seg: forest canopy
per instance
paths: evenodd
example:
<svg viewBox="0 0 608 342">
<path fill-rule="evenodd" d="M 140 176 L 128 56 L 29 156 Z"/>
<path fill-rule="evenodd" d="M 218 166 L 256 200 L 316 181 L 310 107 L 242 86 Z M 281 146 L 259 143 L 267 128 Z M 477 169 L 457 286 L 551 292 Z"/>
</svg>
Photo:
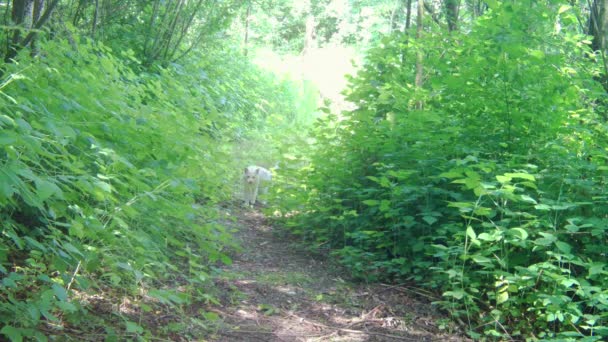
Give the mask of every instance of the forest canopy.
<svg viewBox="0 0 608 342">
<path fill-rule="evenodd" d="M 606 180 L 608 169 L 607 59 L 608 1 L 550 0 L 174 0 L 2 0 L 0 132 L 0 335 L 12 341 L 78 338 L 94 331 L 106 340 L 166 338 L 188 326 L 189 337 L 203 335 L 217 315 L 208 310 L 174 327 L 147 326 L 140 318 L 164 307 L 187 317 L 185 306 L 217 304 L 217 265 L 231 263 L 230 253 L 236 250 L 230 223 L 232 211 L 240 210 L 239 179 L 243 166 L 256 163 L 274 170 L 274 183 L 264 211 L 276 227 L 297 237 L 306 248 L 332 256 L 358 281 L 412 284 L 437 296 L 434 303 L 474 340 L 602 341 L 608 338 L 608 210 Z M 104 300 L 128 297 L 137 301 L 139 315 L 103 307 Z M 282 66 L 290 75 L 270 72 Z"/>
</svg>

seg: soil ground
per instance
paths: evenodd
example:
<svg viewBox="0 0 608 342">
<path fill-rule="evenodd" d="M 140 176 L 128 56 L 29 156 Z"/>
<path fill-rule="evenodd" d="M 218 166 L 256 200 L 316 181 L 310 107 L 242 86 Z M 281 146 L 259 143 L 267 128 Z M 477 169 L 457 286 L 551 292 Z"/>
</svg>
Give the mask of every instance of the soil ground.
<svg viewBox="0 0 608 342">
<path fill-rule="evenodd" d="M 207 338 L 211 341 L 467 341 L 465 337 L 451 330 L 452 326 L 447 318 L 436 311 L 422 290 L 404 285 L 365 284 L 349 281 L 345 272 L 322 257 L 313 255 L 298 247 L 293 240 L 272 228 L 261 213 L 255 210 L 247 210 L 236 214 L 239 218 L 235 224 L 235 238 L 239 240 L 243 250 L 233 256 L 233 264 L 224 267 L 216 283 L 220 304 L 208 309 L 218 315 L 219 323 L 213 335 Z"/>
</svg>

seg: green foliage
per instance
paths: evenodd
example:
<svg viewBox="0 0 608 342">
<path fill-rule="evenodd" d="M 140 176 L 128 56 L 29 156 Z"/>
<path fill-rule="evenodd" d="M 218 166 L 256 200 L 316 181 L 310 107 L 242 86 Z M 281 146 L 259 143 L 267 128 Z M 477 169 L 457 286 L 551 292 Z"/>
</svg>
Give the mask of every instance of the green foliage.
<svg viewBox="0 0 608 342">
<path fill-rule="evenodd" d="M 4 55 L 12 59 L 15 53 L 25 47 L 31 48 L 32 54 L 39 54 L 41 50 L 36 41 L 43 39 L 68 38 L 73 42 L 77 39 L 73 36 L 82 36 L 103 43 L 116 51 L 131 49 L 134 56 L 142 62 L 143 66 L 149 67 L 158 64 L 166 65 L 181 59 L 202 46 L 211 46 L 216 43 L 230 24 L 242 2 L 231 0 L 211 2 L 202 0 L 190 1 L 179 0 L 172 2 L 157 0 L 150 1 L 130 0 L 86 1 L 67 1 L 50 0 L 38 1 L 34 6 L 32 1 L 10 1 L 2 2 L 6 12 L 1 29 L 7 33 L 1 37 Z M 39 20 L 37 15 L 39 3 L 43 4 L 43 13 L 50 11 L 45 20 Z M 18 10 L 27 3 L 34 7 L 34 11 L 24 11 Z M 29 44 L 24 38 L 31 34 L 36 34 Z M 34 27 L 41 24 L 45 26 Z"/>
<path fill-rule="evenodd" d="M 318 0 L 299 1 L 269 0 L 261 1 L 246 1 L 247 5 L 242 7 L 238 16 L 232 24 L 231 37 L 238 42 L 242 42 L 255 47 L 270 47 L 275 51 L 282 53 L 294 53 L 298 54 L 305 49 L 306 40 L 310 39 L 308 48 L 345 45 L 354 46 L 364 49 L 370 41 L 378 39 L 379 32 L 386 32 L 397 26 L 397 20 L 401 20 L 404 14 L 405 2 L 400 0 L 378 0 L 372 1 L 346 0 L 342 1 Z M 306 38 L 308 24 L 313 34 Z"/>
<path fill-rule="evenodd" d="M 129 49 L 115 55 L 107 46 L 83 41 L 77 47 L 65 41 L 55 40 L 44 45 L 45 55 L 39 59 L 21 55 L 18 64 L 6 64 L 8 78 L 2 86 L 0 101 L 0 247 L 0 322 L 3 327 L 0 333 L 12 340 L 41 339 L 54 327 L 92 324 L 86 302 L 89 293 L 102 289 L 118 289 L 126 295 L 149 299 L 160 305 L 179 308 L 190 303 L 215 301 L 207 292 L 213 264 L 232 262 L 224 251 L 235 246 L 231 236 L 220 222 L 226 218 L 217 204 L 232 199 L 233 179 L 238 177 L 241 165 L 229 158 L 230 144 L 260 125 L 273 109 L 290 106 L 291 97 L 283 97 L 280 83 L 266 76 L 228 49 L 221 46 L 183 64 L 173 64 L 150 73 L 135 74 L 131 66 L 138 61 Z M 112 333 L 143 336 L 149 334 L 136 318 L 124 315 L 124 330 Z M 181 286 L 180 290 L 160 288 L 160 284 L 173 283 Z M 152 310 L 148 304 L 142 304 L 142 310 Z M 275 98 L 267 97 L 267 93 L 277 94 Z"/>
<path fill-rule="evenodd" d="M 442 294 L 442 300 L 435 303 L 468 325 L 469 334 L 476 339 L 524 339 L 532 336 L 546 340 L 602 340 L 608 337 L 605 248 L 608 241 L 605 171 L 606 129 L 599 98 L 606 95 L 593 78 L 596 69 L 580 36 L 553 30 L 556 16 L 567 22 L 568 11 L 532 1 L 494 3 L 467 35 L 426 35 L 424 43 L 401 33 L 382 38 L 381 45 L 369 51 L 364 67 L 351 81 L 348 97 L 358 108 L 341 116 L 329 115 L 317 123 L 310 147 L 300 148 L 290 165 L 280 172 L 279 180 L 284 182 L 275 211 L 282 213 L 281 221 L 315 248 L 330 248 L 340 261 L 350 268 L 354 276 L 367 280 L 414 280 Z M 424 54 L 425 82 L 423 87 L 413 86 L 417 53 Z"/>
</svg>

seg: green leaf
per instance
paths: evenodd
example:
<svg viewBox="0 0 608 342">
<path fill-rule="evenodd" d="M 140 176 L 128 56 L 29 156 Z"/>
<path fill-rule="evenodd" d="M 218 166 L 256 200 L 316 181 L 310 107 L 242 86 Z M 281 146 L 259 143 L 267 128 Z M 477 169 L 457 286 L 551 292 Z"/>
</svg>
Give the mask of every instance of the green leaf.
<svg viewBox="0 0 608 342">
<path fill-rule="evenodd" d="M 14 184 L 10 179 L 10 177 L 9 177 L 4 176 L 0 177 L 0 196 L 1 196 L 8 199 L 9 198 L 14 194 L 16 190 L 14 186 Z M 0 168 L 0 172 L 4 175 L 8 172 L 7 170 Z"/>
<path fill-rule="evenodd" d="M 231 265 L 232 263 L 232 259 L 228 256 L 222 253 L 220 256 L 220 259 L 223 264 L 227 265 Z"/>
<path fill-rule="evenodd" d="M 16 127 L 16 124 L 14 120 L 10 117 L 6 115 L 2 114 L 0 114 L 0 127 L 4 127 L 8 126 L 12 128 L 12 127 Z"/>
<path fill-rule="evenodd" d="M 112 186 L 108 183 L 104 182 L 97 180 L 99 181 L 95 181 L 95 185 L 99 188 L 106 192 L 111 193 L 112 191 Z"/>
<path fill-rule="evenodd" d="M 508 230 L 509 234 L 510 234 L 520 239 L 521 240 L 525 240 L 527 239 L 529 235 L 527 231 L 526 230 L 522 228 L 516 227 L 517 228 L 512 228 Z"/>
<path fill-rule="evenodd" d="M 466 234 L 470 239 L 475 240 L 477 239 L 476 233 L 475 232 L 471 226 L 467 226 L 466 230 Z"/>
<path fill-rule="evenodd" d="M 463 177 L 464 174 L 462 170 L 451 170 L 447 172 L 445 172 L 440 174 L 439 177 L 449 178 L 451 179 L 455 178 L 459 178 Z"/>
<path fill-rule="evenodd" d="M 544 211 L 548 211 L 552 209 L 551 208 L 549 205 L 543 204 L 537 204 L 536 206 L 535 204 L 535 209 Z"/>
<path fill-rule="evenodd" d="M 531 181 L 535 181 L 535 177 L 533 175 L 526 173 L 506 173 L 505 176 L 512 178 L 518 178 L 527 180 Z"/>
<path fill-rule="evenodd" d="M 118 225 L 118 227 L 119 227 L 123 229 L 128 229 L 129 227 L 129 225 L 123 220 L 119 217 L 117 216 L 113 216 L 112 219 L 112 223 Z"/>
<path fill-rule="evenodd" d="M 508 291 L 501 291 L 497 293 L 496 298 L 496 304 L 500 304 L 505 302 L 508 301 L 509 297 L 509 295 Z"/>
<path fill-rule="evenodd" d="M 41 201 L 44 201 L 50 197 L 56 194 L 59 198 L 63 198 L 63 194 L 60 188 L 54 183 L 40 179 L 35 181 L 36 187 L 36 193 L 38 197 Z"/>
<path fill-rule="evenodd" d="M 491 217 L 494 215 L 494 211 L 492 211 L 492 209 L 487 207 L 483 207 L 479 206 L 480 207 L 476 207 L 473 211 L 473 214 L 476 215 L 482 216 Z"/>
<path fill-rule="evenodd" d="M 128 321 L 125 322 L 126 327 L 126 331 L 130 333 L 134 333 L 139 334 L 143 333 L 144 329 L 141 326 L 134 322 Z"/>
<path fill-rule="evenodd" d="M 63 287 L 56 283 L 55 282 L 52 286 L 53 292 L 57 298 L 59 300 L 64 302 L 68 300 L 68 295 L 66 291 Z"/>
<path fill-rule="evenodd" d="M 558 11 L 558 14 L 561 14 L 567 11 L 568 11 L 573 7 L 569 5 L 561 5 Z"/>
<path fill-rule="evenodd" d="M 537 201 L 531 197 L 527 195 L 521 195 L 521 199 L 525 202 L 531 203 L 533 204 L 537 204 Z"/>
<path fill-rule="evenodd" d="M 512 178 L 507 176 L 497 175 L 496 178 L 501 184 L 509 183 L 512 179 Z"/>
<path fill-rule="evenodd" d="M 595 275 L 597 274 L 601 274 L 604 272 L 603 270 L 606 265 L 607 264 L 603 263 L 595 262 L 596 263 L 592 263 L 589 267 L 589 276 Z"/>
<path fill-rule="evenodd" d="M 536 183 L 528 181 L 524 181 L 519 184 L 529 188 L 537 190 L 538 188 L 536 184 Z"/>
<path fill-rule="evenodd" d="M 545 54 L 543 51 L 536 49 L 532 49 L 534 50 L 529 50 L 528 53 L 531 57 L 538 58 L 536 59 L 542 60 L 545 58 Z"/>
<path fill-rule="evenodd" d="M 18 282 L 23 279 L 23 276 L 17 273 L 13 272 L 11 272 L 8 276 L 3 278 L 2 281 L 2 285 L 9 288 L 17 288 L 18 286 Z"/>
<path fill-rule="evenodd" d="M 451 297 L 459 300 L 463 298 L 464 297 L 466 293 L 462 290 L 460 289 L 456 289 L 458 290 L 451 291 L 447 291 L 443 293 L 443 296 L 447 297 Z"/>
<path fill-rule="evenodd" d="M 562 252 L 566 254 L 570 254 L 572 249 L 572 247 L 567 243 L 560 241 L 555 241 L 555 243 L 558 249 Z"/>
<path fill-rule="evenodd" d="M 481 265 L 490 264 L 491 264 L 492 260 L 491 259 L 484 256 L 478 255 L 473 255 L 472 260 L 476 263 Z"/>
<path fill-rule="evenodd" d="M 376 200 L 365 200 L 361 202 L 369 206 L 378 206 L 380 203 L 380 201 Z"/>
<path fill-rule="evenodd" d="M 39 242 L 29 237 L 30 236 L 26 236 L 23 238 L 27 243 L 27 244 L 34 248 L 39 250 L 43 252 L 47 252 L 47 248 L 42 244 Z"/>
<path fill-rule="evenodd" d="M 489 233 L 484 232 L 480 234 L 479 234 L 477 238 L 480 240 L 485 241 L 495 241 L 497 240 L 496 236 L 488 234 Z"/>
<path fill-rule="evenodd" d="M 490 9 L 494 9 L 493 10 L 498 8 L 499 4 L 498 0 L 485 0 L 484 2 L 487 4 Z"/>
<path fill-rule="evenodd" d="M 69 233 L 71 236 L 75 236 L 79 238 L 83 238 L 85 236 L 85 232 L 84 227 L 82 223 L 75 220 L 71 222 L 69 229 Z"/>
<path fill-rule="evenodd" d="M 0 329 L 0 333 L 1 333 L 9 338 L 8 339 L 12 342 L 19 342 L 23 341 L 23 338 L 22 329 L 17 328 L 9 325 L 7 325 Z"/>
<path fill-rule="evenodd" d="M 481 185 L 474 188 L 473 191 L 476 197 L 480 197 L 484 195 L 488 194 L 487 186 L 486 185 L 482 183 Z"/>
<path fill-rule="evenodd" d="M 14 144 L 17 140 L 17 135 L 13 132 L 7 131 L 9 132 L 4 131 L 0 131 L 0 146 L 5 145 L 10 145 Z"/>
<path fill-rule="evenodd" d="M 69 242 L 65 242 L 63 245 L 67 251 L 78 255 L 82 257 L 84 256 L 80 250 L 70 243 Z"/>
<path fill-rule="evenodd" d="M 391 208 L 391 202 L 388 200 L 382 200 L 380 203 L 379 210 L 382 212 L 386 212 L 390 210 Z"/>
<path fill-rule="evenodd" d="M 133 267 L 130 264 L 121 262 L 117 262 L 116 265 L 118 267 L 128 271 L 133 271 Z"/>
<path fill-rule="evenodd" d="M 221 318 L 220 317 L 217 313 L 213 312 L 204 312 L 203 315 L 204 319 L 208 321 L 217 321 Z"/>
<path fill-rule="evenodd" d="M 554 243 L 557 239 L 555 236 L 549 233 L 540 232 L 539 234 L 543 236 L 542 238 L 537 238 L 534 242 L 538 245 L 544 246 L 548 246 Z"/>
<path fill-rule="evenodd" d="M 569 278 L 559 281 L 561 282 L 559 283 L 565 287 L 570 287 L 573 285 L 575 285 L 580 286 L 579 282 L 575 279 Z"/>
<path fill-rule="evenodd" d="M 433 216 L 423 216 L 423 218 L 422 218 L 427 224 L 431 225 L 436 222 L 437 222 L 437 218 L 436 218 Z"/>
</svg>

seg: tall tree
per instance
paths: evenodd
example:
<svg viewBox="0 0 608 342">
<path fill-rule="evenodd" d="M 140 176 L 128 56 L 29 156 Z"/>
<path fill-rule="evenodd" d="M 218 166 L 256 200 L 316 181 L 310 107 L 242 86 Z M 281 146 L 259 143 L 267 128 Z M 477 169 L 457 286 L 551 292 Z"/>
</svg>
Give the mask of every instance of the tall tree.
<svg viewBox="0 0 608 342">
<path fill-rule="evenodd" d="M 4 61 L 9 62 L 15 58 L 19 51 L 28 46 L 34 46 L 38 33 L 49 20 L 53 11 L 60 0 L 53 0 L 47 5 L 45 0 L 13 0 L 11 10 L 11 19 L 14 26 L 12 36 L 7 42 L 8 44 L 6 51 Z"/>
<path fill-rule="evenodd" d="M 460 0 L 444 0 L 443 4 L 445 10 L 448 29 L 450 32 L 458 30 L 459 11 L 460 7 Z"/>
<path fill-rule="evenodd" d="M 422 41 L 423 25 L 424 4 L 423 0 L 418 0 L 417 9 L 417 17 L 416 22 L 417 26 L 416 31 L 416 37 L 418 41 Z M 417 88 L 421 88 L 423 84 L 423 52 L 419 49 L 417 53 L 416 65 L 416 69 L 415 84 Z"/>
<path fill-rule="evenodd" d="M 411 20 L 412 4 L 412 0 L 405 0 L 407 1 L 407 5 L 406 10 L 407 8 L 406 17 L 406 23 L 405 28 L 406 30 L 410 28 L 411 24 Z"/>
<path fill-rule="evenodd" d="M 304 56 L 313 47 L 315 35 L 315 22 L 316 22 L 314 13 L 313 8 L 313 3 L 309 0 L 306 2 L 307 6 L 307 14 L 305 23 L 304 42 L 302 53 Z"/>
<path fill-rule="evenodd" d="M 247 6 L 245 21 L 245 26 L 244 31 L 245 29 L 244 38 L 244 55 L 248 55 L 249 32 L 249 26 L 251 17 L 252 7 L 252 3 L 250 2 Z"/>
<path fill-rule="evenodd" d="M 608 0 L 594 0 L 590 8 L 588 33 L 593 37 L 591 48 L 600 54 L 604 68 L 604 74 L 602 78 L 602 83 L 607 90 L 608 88 L 608 83 L 606 80 L 608 76 L 608 63 L 606 59 L 606 52 L 608 41 Z"/>
<path fill-rule="evenodd" d="M 466 0 L 466 5 L 472 18 L 474 19 L 480 16 L 484 13 L 487 8 L 487 4 L 482 0 Z"/>
</svg>

